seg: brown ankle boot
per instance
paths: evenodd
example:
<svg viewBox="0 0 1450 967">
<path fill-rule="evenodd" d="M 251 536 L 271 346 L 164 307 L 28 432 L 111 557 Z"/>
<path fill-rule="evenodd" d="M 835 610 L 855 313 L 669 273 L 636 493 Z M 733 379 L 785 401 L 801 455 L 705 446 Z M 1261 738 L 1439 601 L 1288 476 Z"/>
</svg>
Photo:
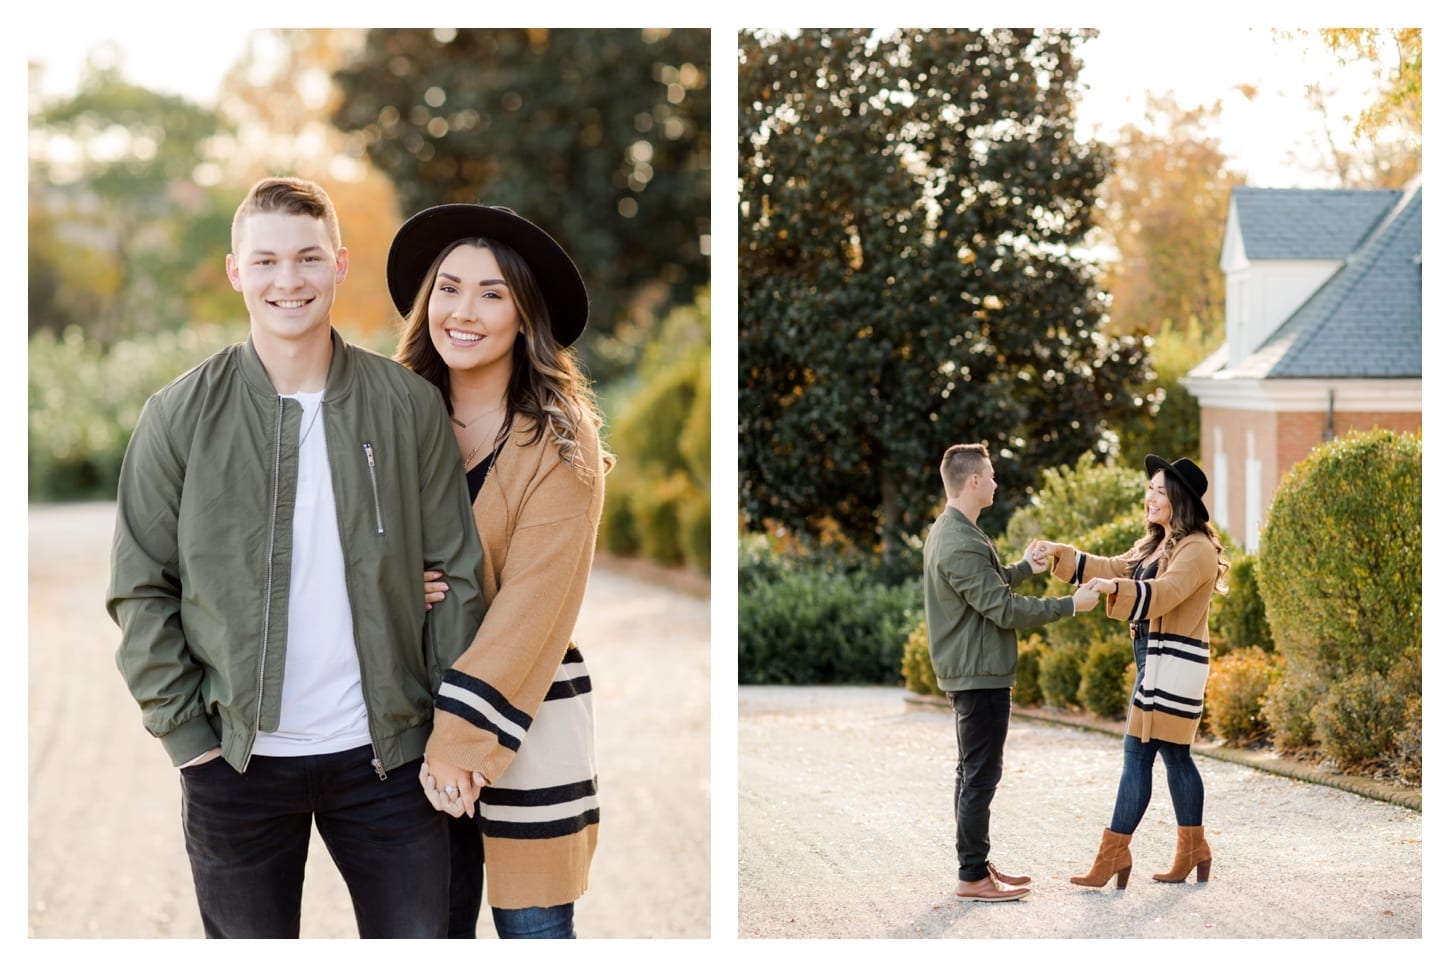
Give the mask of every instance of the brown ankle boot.
<svg viewBox="0 0 1450 967">
<path fill-rule="evenodd" d="M 1175 857 L 1172 869 L 1165 873 L 1156 873 L 1152 875 L 1153 880 L 1161 882 L 1180 883 L 1185 881 L 1190 870 L 1197 866 L 1197 881 L 1201 883 L 1208 880 L 1211 866 L 1211 851 L 1204 837 L 1203 826 L 1177 826 L 1177 840 Z"/>
<path fill-rule="evenodd" d="M 1120 834 L 1104 828 L 1100 847 L 1091 870 L 1086 875 L 1070 877 L 1070 881 L 1075 884 L 1094 887 L 1103 887 L 1116 873 L 1117 877 L 1116 889 L 1124 890 L 1131 870 L 1132 860 L 1129 848 L 1132 834 Z"/>
</svg>

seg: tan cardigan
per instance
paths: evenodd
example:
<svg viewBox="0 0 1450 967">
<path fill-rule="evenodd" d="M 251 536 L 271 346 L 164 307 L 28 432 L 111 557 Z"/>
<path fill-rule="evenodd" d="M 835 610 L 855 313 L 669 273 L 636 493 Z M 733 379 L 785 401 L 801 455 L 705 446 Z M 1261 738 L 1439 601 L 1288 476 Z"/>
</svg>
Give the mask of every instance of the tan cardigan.
<svg viewBox="0 0 1450 967">
<path fill-rule="evenodd" d="M 1209 603 L 1218 577 L 1218 553 L 1207 536 L 1193 533 L 1180 540 L 1169 558 L 1160 560 L 1156 577 L 1143 581 L 1131 579 L 1130 553 L 1108 558 L 1088 555 L 1073 549 L 1053 555 L 1051 566 L 1054 577 L 1078 585 L 1094 578 L 1116 579 L 1116 590 L 1106 595 L 1106 614 L 1118 620 L 1149 623 L 1148 650 L 1140 687 L 1134 691 L 1126 731 L 1144 740 L 1157 739 L 1177 744 L 1191 744 L 1202 716 L 1204 694 L 1209 668 Z"/>
<path fill-rule="evenodd" d="M 591 567 L 604 495 L 604 471 L 597 432 L 591 425 L 579 428 L 577 441 L 588 475 L 564 463 L 549 435 L 529 444 L 533 424 L 525 418 L 511 431 L 472 506 L 484 553 L 482 589 L 488 610 L 472 644 L 444 677 L 427 755 L 483 774 L 489 783 L 481 810 L 489 905 L 500 907 L 552 906 L 573 901 L 584 892 L 597 837 L 598 813 L 593 765 L 593 723 L 589 678 L 572 639 Z M 550 821 L 489 822 L 490 800 L 496 816 L 547 815 Z M 552 779 L 541 789 L 539 776 L 557 776 L 560 769 L 573 770 L 570 780 Z"/>
</svg>

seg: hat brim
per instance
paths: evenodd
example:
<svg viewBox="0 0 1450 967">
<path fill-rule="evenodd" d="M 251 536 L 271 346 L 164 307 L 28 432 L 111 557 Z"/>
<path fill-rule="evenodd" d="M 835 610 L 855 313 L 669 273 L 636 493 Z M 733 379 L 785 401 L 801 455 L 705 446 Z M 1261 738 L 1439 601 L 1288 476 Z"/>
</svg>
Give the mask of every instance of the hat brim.
<svg viewBox="0 0 1450 967">
<path fill-rule="evenodd" d="M 1145 468 L 1150 479 L 1159 471 L 1163 471 L 1166 475 L 1170 475 L 1181 484 L 1185 491 L 1196 503 L 1204 519 L 1208 520 L 1210 516 L 1203 499 L 1193 493 L 1193 487 L 1177 470 L 1171 463 L 1156 455 L 1150 454 L 1145 457 Z"/>
<path fill-rule="evenodd" d="M 407 316 L 429 269 L 441 250 L 459 239 L 481 237 L 502 243 L 517 252 L 531 269 L 547 307 L 555 340 L 562 346 L 572 345 L 587 326 L 589 305 L 587 291 L 578 268 L 561 246 L 543 229 L 506 208 L 471 204 L 449 204 L 426 209 L 409 218 L 397 231 L 390 246 L 386 269 L 387 283 L 393 303 L 401 315 Z"/>
</svg>

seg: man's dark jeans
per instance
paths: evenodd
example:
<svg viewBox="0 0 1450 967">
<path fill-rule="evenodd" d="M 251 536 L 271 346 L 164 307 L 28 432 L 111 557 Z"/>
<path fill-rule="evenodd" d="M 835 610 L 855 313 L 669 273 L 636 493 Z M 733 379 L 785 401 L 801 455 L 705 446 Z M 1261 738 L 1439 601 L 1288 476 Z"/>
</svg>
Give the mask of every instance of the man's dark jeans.
<svg viewBox="0 0 1450 967">
<path fill-rule="evenodd" d="M 384 781 L 373 770 L 369 747 L 341 753 L 300 757 L 254 757 L 243 774 L 219 757 L 201 765 L 181 770 L 183 828 L 206 937 L 295 938 L 299 933 L 303 877 L 313 820 L 350 893 L 361 938 L 442 938 L 447 927 L 449 855 L 445 815 L 432 808 L 417 782 L 418 760 L 395 768 Z"/>
<path fill-rule="evenodd" d="M 955 713 L 958 753 L 955 788 L 956 840 L 959 866 L 958 877 L 964 881 L 978 881 L 988 876 L 990 806 L 1003 771 L 1003 756 L 1011 709 L 1011 688 L 999 688 L 949 692 Z"/>
</svg>

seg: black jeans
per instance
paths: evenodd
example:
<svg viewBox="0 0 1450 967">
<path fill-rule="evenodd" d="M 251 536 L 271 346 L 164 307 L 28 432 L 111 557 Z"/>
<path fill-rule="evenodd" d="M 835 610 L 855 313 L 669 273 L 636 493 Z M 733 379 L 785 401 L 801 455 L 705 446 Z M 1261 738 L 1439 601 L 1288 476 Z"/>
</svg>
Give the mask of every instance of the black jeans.
<svg viewBox="0 0 1450 967">
<path fill-rule="evenodd" d="M 397 767 L 384 781 L 373 771 L 369 747 L 341 753 L 300 757 L 253 757 L 244 774 L 219 757 L 205 764 L 181 770 L 183 828 L 204 929 L 208 938 L 296 938 L 299 933 L 303 877 L 313 820 L 351 895 L 360 938 L 440 938 L 445 935 L 448 913 L 448 837 L 443 815 L 431 806 L 416 781 L 419 761 Z"/>
<path fill-rule="evenodd" d="M 989 825 L 990 807 L 1003 772 L 1003 756 L 1010 716 L 1010 687 L 952 692 L 950 696 L 955 712 L 958 753 L 955 789 L 956 843 L 959 863 L 958 878 L 965 881 L 977 881 L 988 876 L 987 862 L 990 849 Z"/>
</svg>

